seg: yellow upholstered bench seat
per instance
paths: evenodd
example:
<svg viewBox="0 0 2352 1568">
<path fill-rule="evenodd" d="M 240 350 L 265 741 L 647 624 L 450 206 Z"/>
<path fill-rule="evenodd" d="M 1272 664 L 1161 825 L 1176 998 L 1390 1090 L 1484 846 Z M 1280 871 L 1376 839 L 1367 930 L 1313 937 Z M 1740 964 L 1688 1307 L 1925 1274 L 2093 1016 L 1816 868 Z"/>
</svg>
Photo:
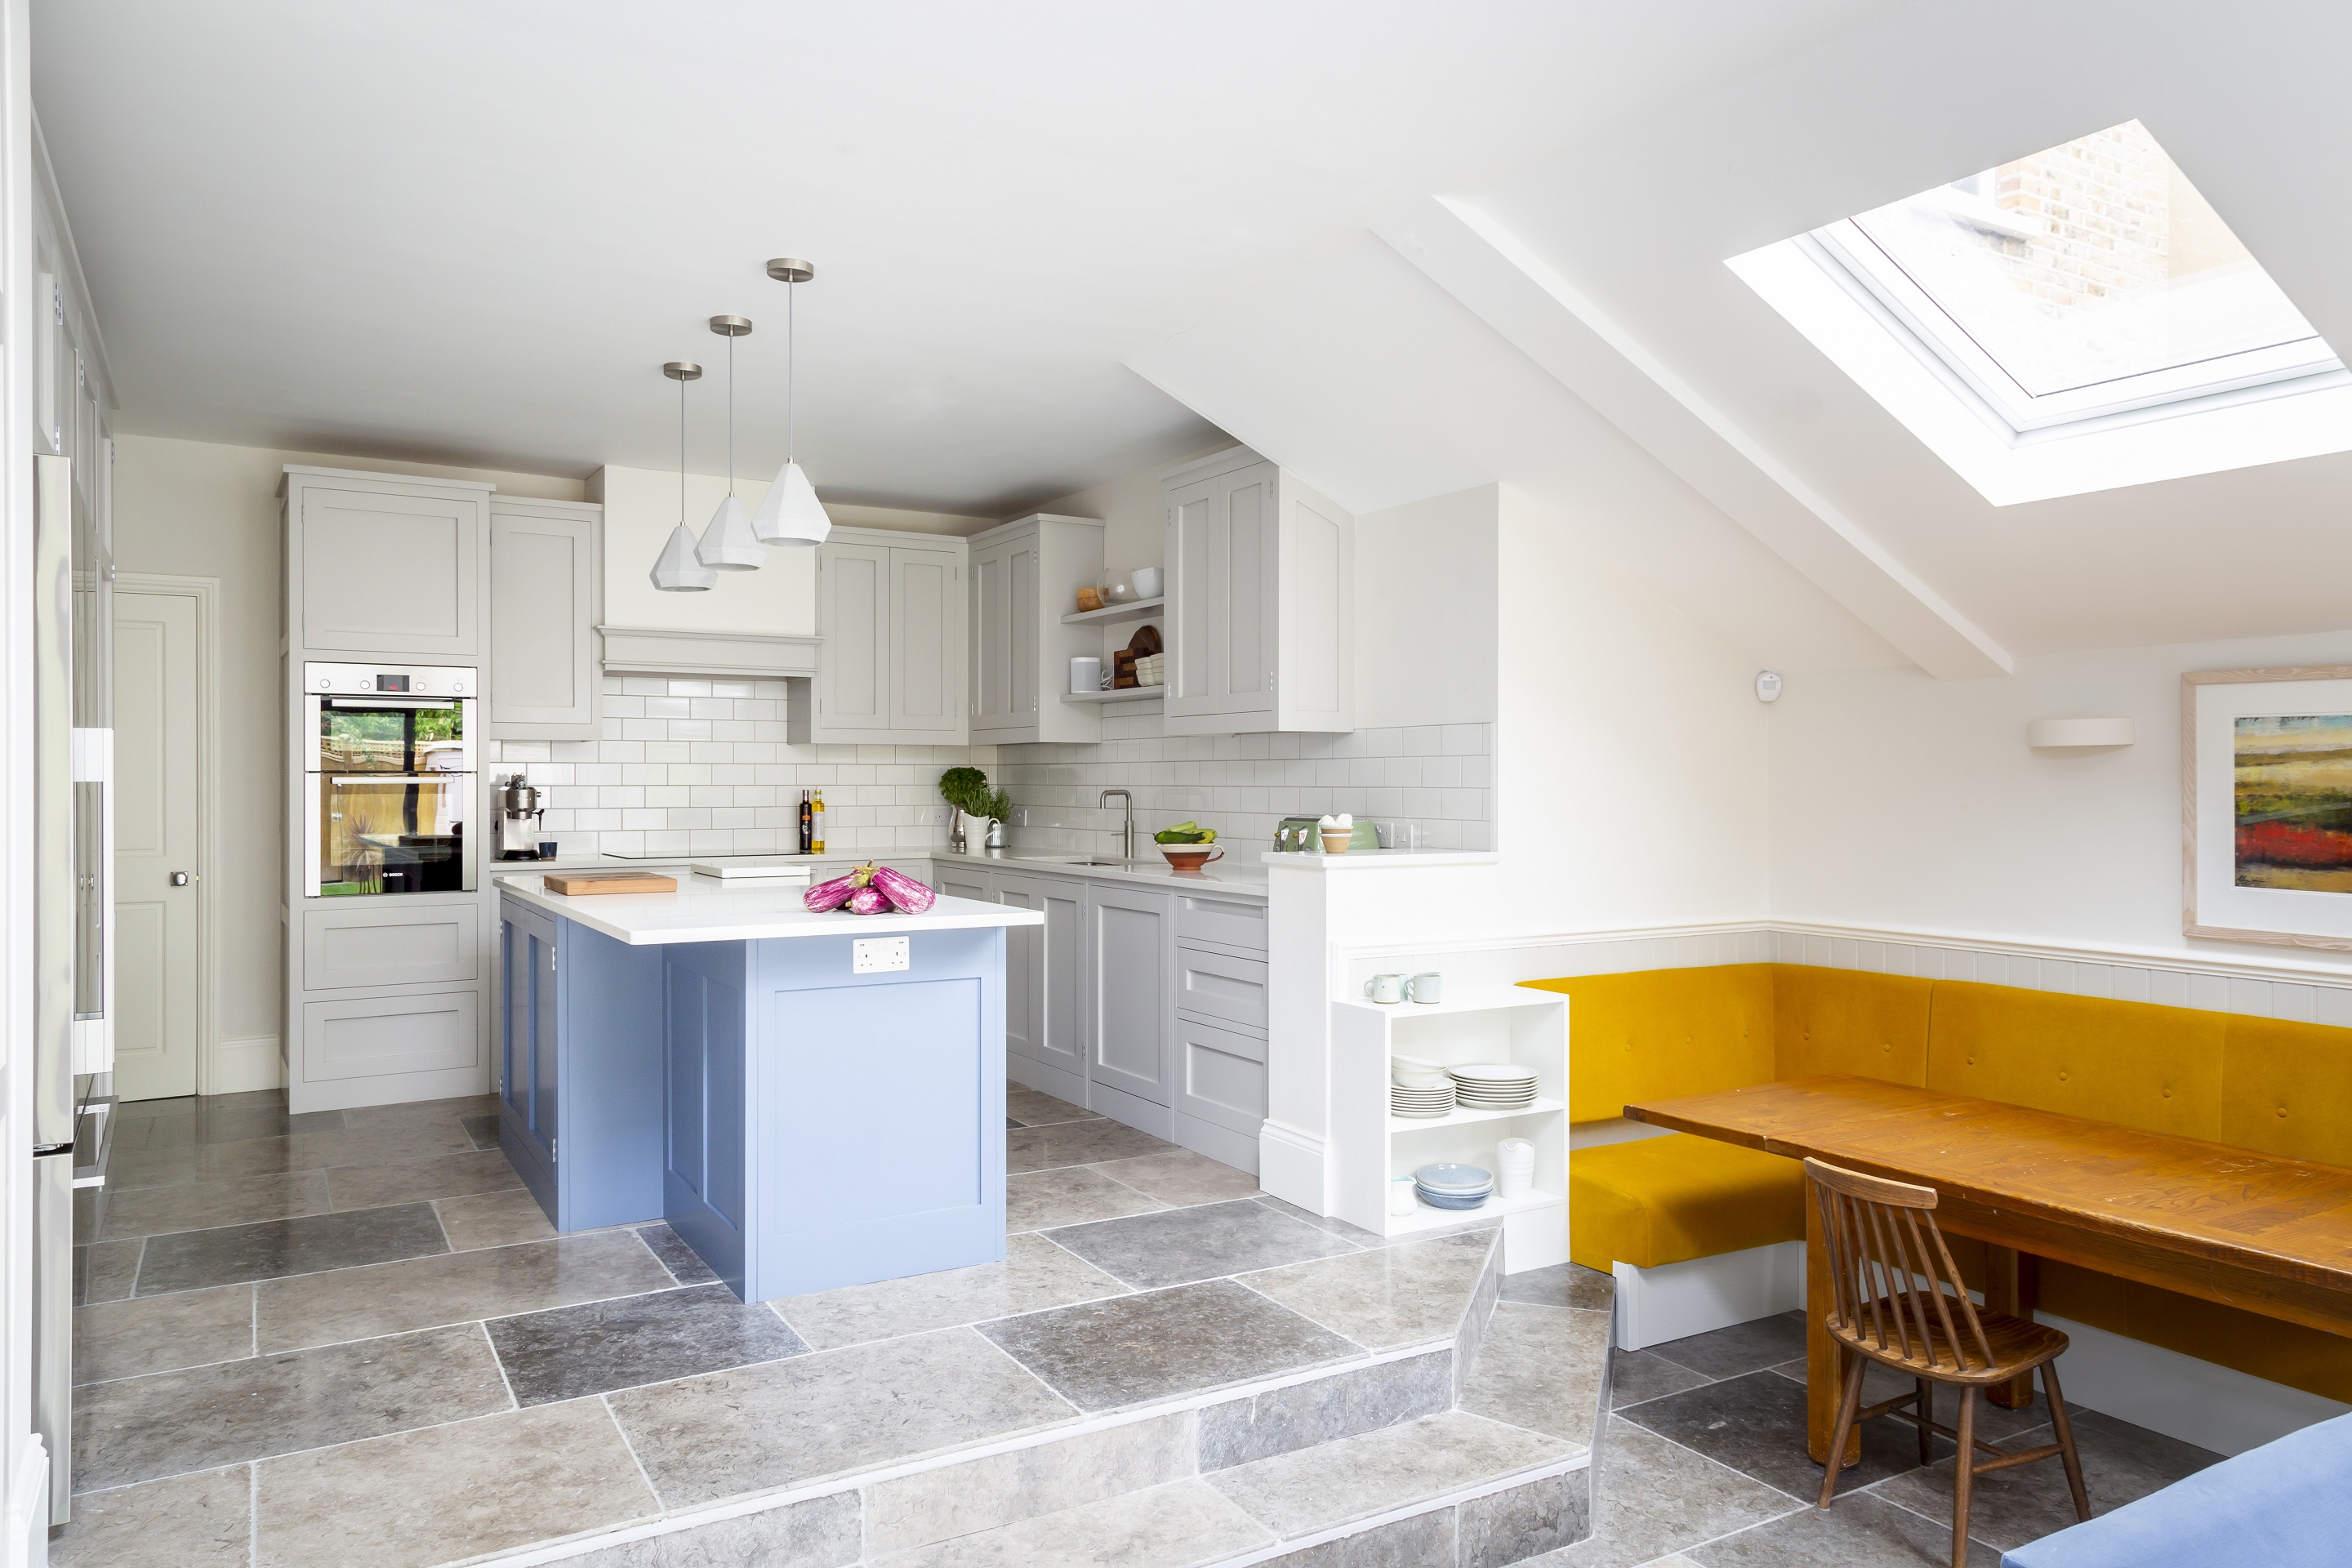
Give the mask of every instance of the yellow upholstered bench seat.
<svg viewBox="0 0 2352 1568">
<path fill-rule="evenodd" d="M 1803 1172 L 1798 1161 L 1678 1132 L 1570 1152 L 1571 1259 L 1606 1273 L 1616 1261 L 1649 1268 L 1803 1237 Z"/>
</svg>

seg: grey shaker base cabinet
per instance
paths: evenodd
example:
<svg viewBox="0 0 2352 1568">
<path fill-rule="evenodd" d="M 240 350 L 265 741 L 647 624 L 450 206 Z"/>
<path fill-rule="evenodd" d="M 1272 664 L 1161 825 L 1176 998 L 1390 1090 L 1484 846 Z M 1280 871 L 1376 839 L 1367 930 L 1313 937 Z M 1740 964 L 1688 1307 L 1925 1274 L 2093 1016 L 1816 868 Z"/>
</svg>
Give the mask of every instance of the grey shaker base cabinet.
<svg viewBox="0 0 2352 1568">
<path fill-rule="evenodd" d="M 933 881 L 943 894 L 1040 909 L 1047 924 L 1008 933 L 1006 1062 L 1011 1079 L 1255 1174 L 1258 1165 L 1258 1129 L 1265 1115 L 1267 1047 L 1264 899 L 1208 885 L 1197 893 L 1088 879 L 1029 865 L 1001 870 L 984 859 L 939 857 Z"/>
</svg>

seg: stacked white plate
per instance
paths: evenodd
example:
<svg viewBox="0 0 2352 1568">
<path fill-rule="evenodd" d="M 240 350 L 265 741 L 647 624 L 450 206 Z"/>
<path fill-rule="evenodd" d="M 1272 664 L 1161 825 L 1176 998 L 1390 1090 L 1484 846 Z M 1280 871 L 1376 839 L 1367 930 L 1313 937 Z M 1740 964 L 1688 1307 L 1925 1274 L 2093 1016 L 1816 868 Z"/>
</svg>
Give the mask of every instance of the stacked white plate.
<svg viewBox="0 0 2352 1568">
<path fill-rule="evenodd" d="M 1417 1118 L 1437 1118 L 1449 1113 L 1455 1106 L 1455 1082 L 1444 1067 L 1417 1058 L 1399 1055 L 1391 1057 L 1391 1109 L 1394 1115 Z"/>
<path fill-rule="evenodd" d="M 1504 1110 L 1523 1109 L 1532 1103 L 1537 1089 L 1536 1069 L 1516 1064 L 1471 1064 L 1448 1069 L 1456 1088 L 1456 1102 L 1464 1108 Z"/>
</svg>

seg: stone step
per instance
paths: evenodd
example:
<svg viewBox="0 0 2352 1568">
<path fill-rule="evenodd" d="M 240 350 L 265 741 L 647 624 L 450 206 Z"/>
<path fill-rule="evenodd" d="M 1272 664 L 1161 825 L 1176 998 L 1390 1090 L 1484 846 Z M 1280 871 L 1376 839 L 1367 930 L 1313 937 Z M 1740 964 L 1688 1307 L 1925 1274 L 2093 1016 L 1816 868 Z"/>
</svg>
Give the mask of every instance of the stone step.
<svg viewBox="0 0 2352 1568">
<path fill-rule="evenodd" d="M 873 1568 L 1076 1568 L 1110 1562 L 1137 1568 L 1235 1568 L 1255 1563 L 1338 1563 L 1357 1560 L 1491 1567 L 1540 1555 L 1582 1536 L 1589 1515 L 1589 1457 L 1583 1447 L 1458 1412 L 1449 1412 L 1055 1511 L 908 1550 L 868 1556 Z"/>
</svg>

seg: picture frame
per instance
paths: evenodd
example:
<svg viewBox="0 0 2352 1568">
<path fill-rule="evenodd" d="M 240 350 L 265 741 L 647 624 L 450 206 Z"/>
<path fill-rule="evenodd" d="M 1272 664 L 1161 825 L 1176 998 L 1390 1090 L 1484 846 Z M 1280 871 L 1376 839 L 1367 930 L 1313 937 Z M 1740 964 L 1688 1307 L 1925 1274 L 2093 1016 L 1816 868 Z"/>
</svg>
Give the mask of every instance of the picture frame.
<svg viewBox="0 0 2352 1568">
<path fill-rule="evenodd" d="M 2189 671 L 2182 676 L 2183 931 L 2191 937 L 2352 952 L 2352 665 Z"/>
</svg>

